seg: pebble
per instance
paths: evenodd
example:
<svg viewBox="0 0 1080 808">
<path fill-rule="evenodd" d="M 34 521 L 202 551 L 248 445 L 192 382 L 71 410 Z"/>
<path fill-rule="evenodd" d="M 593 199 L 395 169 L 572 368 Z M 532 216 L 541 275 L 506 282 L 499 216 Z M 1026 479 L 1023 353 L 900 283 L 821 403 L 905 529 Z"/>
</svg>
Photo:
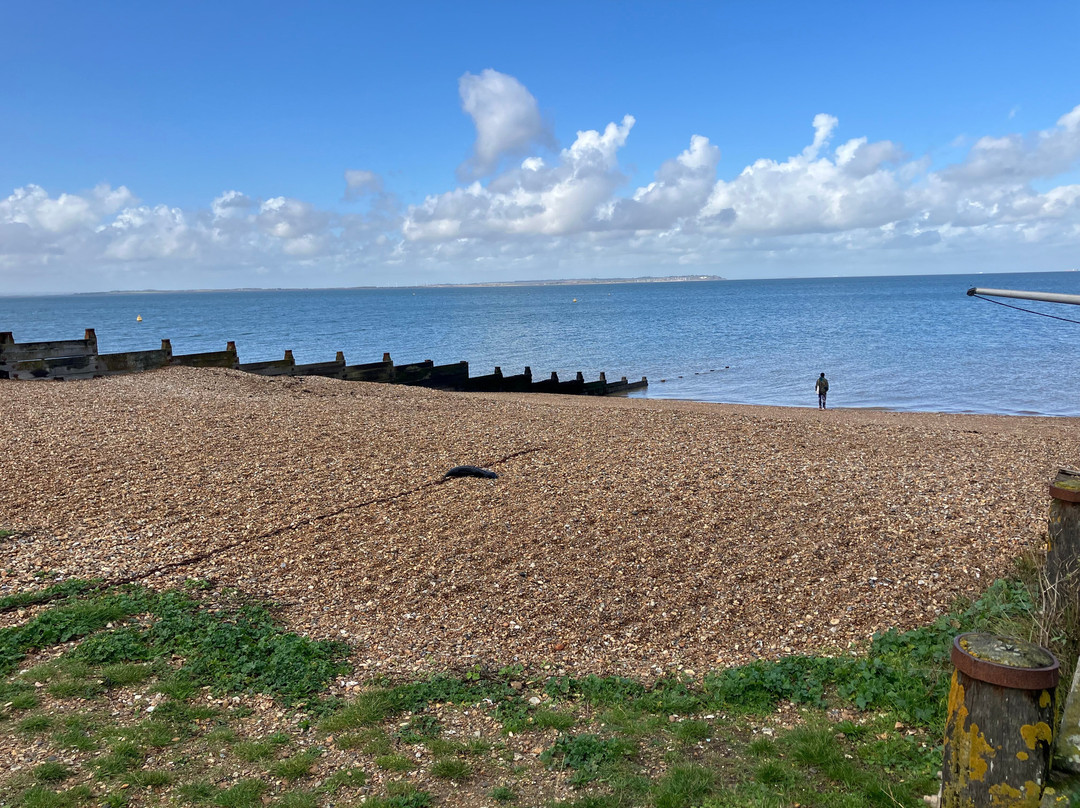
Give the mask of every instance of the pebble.
<svg viewBox="0 0 1080 808">
<path fill-rule="evenodd" d="M 348 638 L 357 672 L 408 675 L 485 665 L 558 663 L 559 675 L 614 674 L 646 678 L 680 671 L 693 678 L 712 668 L 789 654 L 842 650 L 878 630 L 926 625 L 959 596 L 976 597 L 990 580 L 1012 573 L 1012 559 L 1038 546 L 1047 516 L 1046 482 L 1080 453 L 1080 420 L 834 409 L 758 407 L 642 399 L 456 393 L 313 378 L 265 378 L 222 369 L 171 368 L 149 373 L 54 385 L 0 380 L 0 432 L 6 528 L 16 532 L 5 547 L 0 595 L 44 585 L 34 572 L 63 569 L 71 577 L 136 576 L 159 588 L 202 576 L 278 602 L 287 625 L 317 638 Z M 446 468 L 464 463 L 495 469 L 499 480 L 438 483 Z M 9 612 L 0 627 L 26 618 Z"/>
</svg>

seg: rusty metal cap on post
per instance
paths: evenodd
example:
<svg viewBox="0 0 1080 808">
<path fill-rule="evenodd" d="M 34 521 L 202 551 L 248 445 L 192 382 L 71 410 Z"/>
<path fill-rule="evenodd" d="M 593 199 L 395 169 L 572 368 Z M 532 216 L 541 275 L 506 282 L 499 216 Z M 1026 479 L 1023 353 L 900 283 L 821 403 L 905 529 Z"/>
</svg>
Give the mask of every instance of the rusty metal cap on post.
<svg viewBox="0 0 1080 808">
<path fill-rule="evenodd" d="M 1080 471 L 1072 468 L 1062 467 L 1054 479 L 1049 485 L 1049 493 L 1051 497 L 1065 502 L 1080 503 Z"/>
<path fill-rule="evenodd" d="M 951 653 L 951 660 L 956 669 L 970 677 L 990 684 L 1021 690 L 1042 690 L 1055 688 L 1060 678 L 1059 662 L 1050 651 L 1043 647 L 1020 639 L 1003 637 L 986 633 L 967 633 L 955 637 Z"/>
<path fill-rule="evenodd" d="M 1080 503 L 1080 482 L 1071 480 L 1058 480 L 1050 483 L 1049 488 L 1049 494 L 1052 498 L 1071 503 Z"/>
</svg>

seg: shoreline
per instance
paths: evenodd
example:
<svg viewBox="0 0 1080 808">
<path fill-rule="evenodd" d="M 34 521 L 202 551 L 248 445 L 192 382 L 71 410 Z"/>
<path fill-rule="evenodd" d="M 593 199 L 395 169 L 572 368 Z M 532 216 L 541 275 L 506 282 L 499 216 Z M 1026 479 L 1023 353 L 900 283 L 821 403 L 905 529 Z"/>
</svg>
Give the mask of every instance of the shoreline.
<svg viewBox="0 0 1080 808">
<path fill-rule="evenodd" d="M 0 381 L 0 437 L 8 448 L 0 460 L 8 491 L 0 593 L 33 587 L 43 569 L 68 577 L 116 578 L 150 573 L 144 582 L 157 588 L 206 577 L 280 604 L 290 629 L 350 642 L 358 669 L 373 676 L 465 668 L 477 663 L 551 665 L 569 672 L 655 676 L 676 668 L 702 670 L 797 653 L 842 651 L 877 631 L 929 623 L 958 597 L 973 597 L 1040 544 L 1047 516 L 1046 480 L 1080 453 L 1080 419 L 784 407 L 636 398 L 584 398 L 526 394 L 462 394 L 316 378 L 260 377 L 228 370 L 172 368 L 151 373 L 49 385 Z M 499 480 L 441 479 L 447 468 L 468 464 L 496 470 Z"/>
<path fill-rule="evenodd" d="M 878 412 L 888 412 L 912 414 L 990 417 L 1042 418 L 1055 419 L 1073 419 L 1080 418 L 1080 412 L 1071 414 L 1056 414 L 1031 411 L 1002 412 L 967 410 L 957 410 L 905 409 L 880 405 L 854 406 L 842 406 L 828 406 L 827 411 Z M 626 398 L 668 402 L 689 402 L 722 406 L 755 407 L 769 407 L 800 410 L 806 409 L 817 410 L 816 404 L 803 405 L 737 402 L 682 398 L 670 398 L 650 395 L 646 393 L 633 393 L 623 396 L 609 396 L 609 398 Z"/>
</svg>

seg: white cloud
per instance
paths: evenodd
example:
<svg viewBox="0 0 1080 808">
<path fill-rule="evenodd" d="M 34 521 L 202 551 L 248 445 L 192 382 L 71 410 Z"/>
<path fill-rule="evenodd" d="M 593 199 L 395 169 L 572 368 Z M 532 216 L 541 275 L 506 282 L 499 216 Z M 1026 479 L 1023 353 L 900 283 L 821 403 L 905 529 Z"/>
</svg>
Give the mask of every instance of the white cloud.
<svg viewBox="0 0 1080 808">
<path fill-rule="evenodd" d="M 0 201 L 0 221 L 26 224 L 32 228 L 54 234 L 62 234 L 95 224 L 100 218 L 137 201 L 125 186 L 115 189 L 103 183 L 84 196 L 63 193 L 52 199 L 41 186 L 29 185 L 15 190 L 7 199 Z"/>
<path fill-rule="evenodd" d="M 664 230 L 683 220 L 696 216 L 704 205 L 716 180 L 716 168 L 720 158 L 720 150 L 701 135 L 692 135 L 689 148 L 676 158 L 665 162 L 657 172 L 655 181 L 636 190 L 630 198 L 613 201 L 605 215 L 612 227 L 636 230 Z"/>
<path fill-rule="evenodd" d="M 429 195 L 403 211 L 379 174 L 364 170 L 345 170 L 346 199 L 366 198 L 362 211 L 336 212 L 284 195 L 259 200 L 235 189 L 224 191 L 201 208 L 141 204 L 127 187 L 99 186 L 88 191 L 51 193 L 36 184 L 18 188 L 0 202 L 0 287 L 15 292 L 39 277 L 68 278 L 66 288 L 125 288 L 125 272 L 134 288 L 236 285 L 338 285 L 395 282 L 405 279 L 460 281 L 484 279 L 700 271 L 725 271 L 731 265 L 774 274 L 789 274 L 818 266 L 831 274 L 846 262 L 856 269 L 874 266 L 959 269 L 981 254 L 984 261 L 1031 263 L 1026 255 L 1073 256 L 1080 236 L 1080 185 L 1053 181 L 1073 170 L 1080 159 L 1080 105 L 1041 132 L 974 138 L 963 160 L 936 168 L 928 155 L 909 157 L 898 142 L 854 136 L 832 146 L 842 123 L 824 112 L 812 118 L 812 134 L 787 157 L 768 156 L 722 171 L 720 148 L 703 134 L 692 134 L 685 149 L 661 163 L 651 176 L 632 183 L 619 158 L 636 124 L 631 114 L 598 129 L 582 129 L 565 148 L 541 155 L 547 135 L 532 95 L 514 78 L 492 71 L 462 78 L 462 102 L 478 126 L 470 181 Z"/>
<path fill-rule="evenodd" d="M 254 201 L 237 190 L 227 191 L 215 198 L 211 204 L 211 210 L 215 220 L 227 220 L 247 217 L 254 205 Z"/>
<path fill-rule="evenodd" d="M 142 261 L 183 257 L 191 258 L 198 255 L 198 235 L 191 227 L 183 210 L 162 205 L 151 207 L 144 206 L 127 208 L 120 212 L 112 222 L 96 231 L 105 239 L 104 257 L 124 261 Z"/>
<path fill-rule="evenodd" d="M 1037 178 L 1053 177 L 1068 170 L 1080 157 L 1080 105 L 1058 120 L 1055 127 L 1027 137 L 1017 134 L 1000 137 L 983 137 L 976 141 L 966 161 L 943 172 L 945 178 L 962 183 L 1027 182 Z"/>
<path fill-rule="evenodd" d="M 421 205 L 408 208 L 402 232 L 408 240 L 439 240 L 464 237 L 488 237 L 498 235 L 564 235 L 590 229 L 598 223 L 602 206 L 624 179 L 618 171 L 616 153 L 625 142 L 635 119 L 627 114 L 620 124 L 609 123 L 602 133 L 595 130 L 579 131 L 574 144 L 561 152 L 559 162 L 549 169 L 541 161 L 527 160 L 520 166 L 497 177 L 486 187 L 477 182 L 441 195 L 429 196 Z"/>
<path fill-rule="evenodd" d="M 516 78 L 491 69 L 485 69 L 478 75 L 465 73 L 458 82 L 463 109 L 473 120 L 476 130 L 476 136 L 472 157 L 459 167 L 459 175 L 465 179 L 487 176 L 498 167 L 503 157 L 523 154 L 534 144 L 552 144 L 553 139 L 548 126 L 544 123 L 535 98 Z"/>
<path fill-rule="evenodd" d="M 345 170 L 346 190 L 345 199 L 355 199 L 368 194 L 381 192 L 383 188 L 383 180 L 377 173 L 367 170 Z"/>
</svg>

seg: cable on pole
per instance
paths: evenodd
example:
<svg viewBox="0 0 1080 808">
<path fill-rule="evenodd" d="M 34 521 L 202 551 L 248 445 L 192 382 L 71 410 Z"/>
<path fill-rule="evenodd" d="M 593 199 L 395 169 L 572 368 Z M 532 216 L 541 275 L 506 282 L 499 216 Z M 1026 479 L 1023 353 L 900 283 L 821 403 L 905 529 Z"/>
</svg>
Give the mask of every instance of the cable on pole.
<svg viewBox="0 0 1080 808">
<path fill-rule="evenodd" d="M 1045 313 L 1028 309 L 989 298 L 969 291 L 968 295 L 982 300 L 1009 308 L 1028 313 L 1053 319 L 1076 324 L 1080 324 L 1080 320 L 1075 320 Z"/>
</svg>

